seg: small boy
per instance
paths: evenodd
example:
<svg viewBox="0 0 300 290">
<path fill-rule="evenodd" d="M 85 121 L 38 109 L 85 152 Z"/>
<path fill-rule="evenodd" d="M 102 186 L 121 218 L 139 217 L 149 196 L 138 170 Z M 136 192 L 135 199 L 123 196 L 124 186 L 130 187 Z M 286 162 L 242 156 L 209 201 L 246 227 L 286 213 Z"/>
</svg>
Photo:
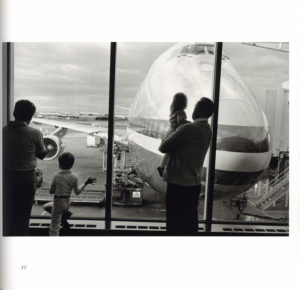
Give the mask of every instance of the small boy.
<svg viewBox="0 0 300 290">
<path fill-rule="evenodd" d="M 78 187 L 78 175 L 74 174 L 71 169 L 75 161 L 73 154 L 66 152 L 58 156 L 59 167 L 61 171 L 55 173 L 50 189 L 50 194 L 54 194 L 53 202 L 48 203 L 43 206 L 44 210 L 45 210 L 52 214 L 51 223 L 49 232 L 50 236 L 59 236 L 60 227 L 61 221 L 65 222 L 72 214 L 69 210 L 69 200 L 72 189 L 76 195 L 79 195 L 88 184 L 93 184 L 97 182 L 96 178 L 89 177 L 84 183 Z"/>
</svg>

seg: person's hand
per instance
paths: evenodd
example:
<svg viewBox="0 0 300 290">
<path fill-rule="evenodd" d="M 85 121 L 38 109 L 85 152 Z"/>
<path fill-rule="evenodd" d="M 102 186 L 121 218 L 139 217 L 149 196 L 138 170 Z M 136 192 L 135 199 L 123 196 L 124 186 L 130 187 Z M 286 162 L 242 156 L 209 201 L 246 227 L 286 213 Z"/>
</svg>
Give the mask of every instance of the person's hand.
<svg viewBox="0 0 300 290">
<path fill-rule="evenodd" d="M 85 185 L 91 184 L 93 185 L 97 182 L 97 178 L 90 177 L 86 180 Z"/>
</svg>

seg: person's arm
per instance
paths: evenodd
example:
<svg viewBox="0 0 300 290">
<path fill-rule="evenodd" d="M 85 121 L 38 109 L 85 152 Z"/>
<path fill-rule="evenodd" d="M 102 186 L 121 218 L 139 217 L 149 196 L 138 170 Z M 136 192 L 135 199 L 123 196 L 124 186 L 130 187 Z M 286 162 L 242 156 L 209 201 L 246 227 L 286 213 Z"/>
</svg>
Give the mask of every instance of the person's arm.
<svg viewBox="0 0 300 290">
<path fill-rule="evenodd" d="M 42 133 L 38 131 L 37 137 L 36 148 L 36 157 L 42 160 L 47 156 L 48 152 L 48 151 L 45 146 L 44 141 L 44 139 Z"/>
<path fill-rule="evenodd" d="M 186 123 L 191 123 L 190 121 L 186 120 L 187 118 L 185 111 L 180 112 L 177 116 L 177 122 L 179 125 L 188 124 Z"/>
<path fill-rule="evenodd" d="M 36 157 L 40 159 L 41 160 L 42 160 L 47 156 L 48 152 L 48 150 L 43 151 L 45 152 L 40 153 L 36 153 Z"/>
<path fill-rule="evenodd" d="M 79 195 L 85 188 L 88 184 L 90 184 L 94 185 L 97 181 L 97 179 L 95 178 L 90 177 L 84 182 L 86 183 L 84 183 L 78 187 L 78 180 L 77 180 L 75 185 L 74 188 L 74 193 L 77 195 Z"/>
<path fill-rule="evenodd" d="M 165 153 L 171 153 L 175 151 L 177 147 L 188 141 L 188 140 L 190 137 L 188 133 L 188 131 L 187 126 L 179 126 L 177 130 L 172 133 L 169 137 L 163 140 L 158 149 L 160 152 Z"/>
</svg>

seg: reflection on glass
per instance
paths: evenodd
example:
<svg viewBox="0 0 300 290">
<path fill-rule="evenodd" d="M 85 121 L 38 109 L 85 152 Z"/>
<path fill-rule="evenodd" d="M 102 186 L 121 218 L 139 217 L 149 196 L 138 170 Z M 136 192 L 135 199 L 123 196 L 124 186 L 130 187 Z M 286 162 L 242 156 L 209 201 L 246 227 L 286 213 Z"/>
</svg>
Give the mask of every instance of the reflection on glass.
<svg viewBox="0 0 300 290">
<path fill-rule="evenodd" d="M 95 218 L 104 217 L 104 208 L 99 208 L 99 203 L 104 201 L 106 175 L 103 169 L 103 152 L 100 145 L 105 141 L 107 132 L 108 92 L 110 43 L 16 43 L 15 47 L 14 82 L 14 100 L 27 99 L 33 102 L 37 109 L 34 122 L 32 121 L 30 125 L 40 130 L 44 136 L 45 143 L 51 150 L 48 156 L 42 161 L 38 159 L 38 168 L 37 172 L 38 188 L 36 196 L 36 203 L 31 211 L 33 216 L 51 216 L 43 210 L 42 205 L 54 198 L 48 193 L 54 173 L 60 170 L 57 158 L 61 152 L 71 152 L 75 157 L 75 162 L 72 171 L 78 175 L 79 185 L 85 182 L 89 176 L 96 177 L 98 181 L 94 186 L 90 185 L 79 195 L 71 194 L 71 205 L 70 209 L 73 213 L 72 218 L 85 217 Z"/>
</svg>

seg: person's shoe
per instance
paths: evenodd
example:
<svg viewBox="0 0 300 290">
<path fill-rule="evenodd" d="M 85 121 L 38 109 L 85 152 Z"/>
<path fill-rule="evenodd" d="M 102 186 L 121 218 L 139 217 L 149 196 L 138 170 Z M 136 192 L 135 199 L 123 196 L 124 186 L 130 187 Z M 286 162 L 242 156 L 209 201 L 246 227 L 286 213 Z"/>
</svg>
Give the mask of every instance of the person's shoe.
<svg viewBox="0 0 300 290">
<path fill-rule="evenodd" d="M 157 169 L 159 173 L 160 176 L 163 177 L 163 174 L 164 168 L 160 166 L 158 167 L 157 168 Z"/>
<path fill-rule="evenodd" d="M 71 217 L 73 213 L 70 211 L 68 211 L 64 213 L 62 217 L 61 223 L 63 224 Z"/>
<path fill-rule="evenodd" d="M 62 229 L 63 228 L 65 230 L 70 228 L 70 224 L 66 221 L 63 225 Z"/>
<path fill-rule="evenodd" d="M 70 225 L 67 221 L 65 222 L 61 225 L 60 231 L 60 235 L 64 236 L 65 235 L 66 235 L 71 226 Z"/>
<path fill-rule="evenodd" d="M 66 216 L 66 220 L 67 220 L 74 214 L 70 211 L 67 211 Z"/>
</svg>

